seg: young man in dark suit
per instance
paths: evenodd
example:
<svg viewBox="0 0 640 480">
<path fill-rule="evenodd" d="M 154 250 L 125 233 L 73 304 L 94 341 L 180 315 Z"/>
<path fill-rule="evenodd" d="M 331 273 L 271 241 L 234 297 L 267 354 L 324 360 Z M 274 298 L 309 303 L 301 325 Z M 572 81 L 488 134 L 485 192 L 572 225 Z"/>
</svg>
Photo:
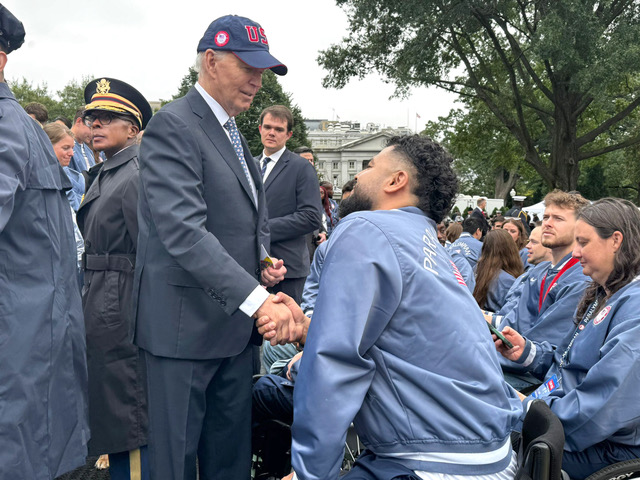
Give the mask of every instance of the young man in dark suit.
<svg viewBox="0 0 640 480">
<path fill-rule="evenodd" d="M 261 344 L 251 317 L 266 314 L 280 325 L 281 338 L 288 338 L 292 315 L 285 306 L 268 301 L 269 295 L 262 285 L 273 286 L 286 272 L 279 260 L 274 267 L 261 269 L 261 248 L 269 246 L 267 206 L 259 171 L 244 139 L 238 131 L 234 117 L 248 108 L 262 84 L 262 73 L 268 68 L 283 76 L 288 69 L 270 54 L 264 28 L 248 18 L 229 15 L 213 21 L 198 44 L 196 66 L 199 81 L 186 95 L 161 109 L 150 121 L 140 148 L 139 234 L 134 284 L 135 342 L 145 353 L 148 376 L 149 418 L 149 454 L 151 478 L 196 480 L 196 456 L 200 480 L 250 478 L 252 344 Z"/>
<path fill-rule="evenodd" d="M 292 135 L 293 116 L 288 107 L 281 105 L 267 107 L 261 114 L 259 128 L 264 149 L 259 158 L 259 163 L 267 201 L 271 239 L 270 254 L 284 261 L 287 271 L 284 280 L 270 289 L 274 293 L 282 291 L 288 294 L 299 304 L 301 300 L 305 280 L 309 272 L 310 261 L 306 241 L 306 235 L 320 227 L 322 218 L 322 208 L 318 191 L 318 180 L 315 170 L 309 161 L 287 149 L 286 143 Z"/>
</svg>

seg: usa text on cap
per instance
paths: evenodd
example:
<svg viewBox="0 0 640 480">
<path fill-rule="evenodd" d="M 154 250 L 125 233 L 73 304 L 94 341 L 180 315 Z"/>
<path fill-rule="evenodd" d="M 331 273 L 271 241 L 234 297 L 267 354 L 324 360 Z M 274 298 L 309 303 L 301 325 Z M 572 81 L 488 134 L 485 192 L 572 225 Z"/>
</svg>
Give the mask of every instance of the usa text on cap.
<svg viewBox="0 0 640 480">
<path fill-rule="evenodd" d="M 268 40 L 263 28 L 257 23 L 247 18 L 234 15 L 227 15 L 214 20 L 208 27 L 198 45 L 197 52 L 203 52 L 209 49 L 231 51 L 241 60 L 252 67 L 262 69 L 268 68 L 278 75 L 285 75 L 288 71 L 287 67 L 269 53 Z"/>
</svg>

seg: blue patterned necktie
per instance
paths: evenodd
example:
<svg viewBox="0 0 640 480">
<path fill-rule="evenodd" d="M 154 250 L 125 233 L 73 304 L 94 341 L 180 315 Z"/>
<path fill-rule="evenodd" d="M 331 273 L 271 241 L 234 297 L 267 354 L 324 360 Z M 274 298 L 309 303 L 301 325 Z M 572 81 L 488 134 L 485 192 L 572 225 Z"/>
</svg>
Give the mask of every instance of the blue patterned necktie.
<svg viewBox="0 0 640 480">
<path fill-rule="evenodd" d="M 257 204 L 257 191 L 246 162 L 240 136 L 234 117 L 230 117 L 224 126 L 230 134 L 231 142 L 251 188 L 251 189 L 256 206 Z"/>
<path fill-rule="evenodd" d="M 261 176 L 264 180 L 264 178 L 267 168 L 268 163 L 272 160 L 271 159 L 270 157 L 266 157 L 263 159 L 263 163 L 261 169 Z"/>
</svg>

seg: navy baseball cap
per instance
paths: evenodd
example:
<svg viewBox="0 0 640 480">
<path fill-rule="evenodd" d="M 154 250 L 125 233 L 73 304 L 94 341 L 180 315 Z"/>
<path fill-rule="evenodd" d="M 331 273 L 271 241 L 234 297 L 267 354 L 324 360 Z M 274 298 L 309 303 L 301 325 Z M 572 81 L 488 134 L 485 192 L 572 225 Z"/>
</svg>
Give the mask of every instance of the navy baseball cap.
<svg viewBox="0 0 640 480">
<path fill-rule="evenodd" d="M 0 4 L 0 43 L 6 53 L 9 53 L 20 48 L 24 41 L 25 33 L 24 26 L 7 8 Z"/>
<path fill-rule="evenodd" d="M 263 28 L 257 23 L 247 18 L 234 15 L 227 15 L 214 20 L 208 27 L 198 45 L 197 52 L 203 52 L 208 49 L 230 51 L 245 63 L 254 68 L 268 68 L 278 75 L 285 75 L 288 71 L 287 67 L 269 53 L 269 48 L 267 38 Z"/>
</svg>

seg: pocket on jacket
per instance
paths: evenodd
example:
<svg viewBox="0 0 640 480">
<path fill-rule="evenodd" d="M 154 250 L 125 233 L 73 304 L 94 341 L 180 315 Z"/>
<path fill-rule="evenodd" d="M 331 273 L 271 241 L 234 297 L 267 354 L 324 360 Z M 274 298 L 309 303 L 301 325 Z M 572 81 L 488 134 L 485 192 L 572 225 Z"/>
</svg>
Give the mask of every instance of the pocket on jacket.
<svg viewBox="0 0 640 480">
<path fill-rule="evenodd" d="M 167 283 L 170 285 L 182 287 L 193 288 L 202 288 L 198 282 L 190 273 L 183 269 L 179 267 L 167 267 Z"/>
<path fill-rule="evenodd" d="M 119 324 L 122 320 L 120 304 L 119 286 L 120 280 L 120 272 L 107 270 L 105 274 L 103 319 L 106 326 L 113 326 Z"/>
</svg>

